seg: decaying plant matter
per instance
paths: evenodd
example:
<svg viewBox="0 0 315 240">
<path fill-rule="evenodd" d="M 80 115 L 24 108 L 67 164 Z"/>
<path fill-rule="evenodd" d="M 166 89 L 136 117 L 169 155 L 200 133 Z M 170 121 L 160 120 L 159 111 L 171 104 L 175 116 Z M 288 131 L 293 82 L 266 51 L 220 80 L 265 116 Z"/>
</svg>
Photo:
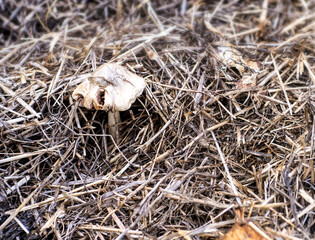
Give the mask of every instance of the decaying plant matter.
<svg viewBox="0 0 315 240">
<path fill-rule="evenodd" d="M 226 234 L 237 221 L 236 209 L 243 209 L 247 221 L 257 224 L 261 236 L 277 239 L 313 239 L 315 224 L 314 212 L 315 100 L 315 44 L 314 39 L 315 3 L 311 0 L 281 1 L 268 0 L 222 1 L 190 1 L 184 0 L 126 1 L 5 0 L 0 3 L 0 239 L 206 239 L 218 239 Z M 119 63 L 146 80 L 146 92 L 138 97 L 128 110 L 121 112 L 120 142 L 110 141 L 106 132 L 107 113 L 78 106 L 72 95 L 74 89 L 104 63 Z M 221 47 L 235 52 L 226 59 Z"/>
</svg>

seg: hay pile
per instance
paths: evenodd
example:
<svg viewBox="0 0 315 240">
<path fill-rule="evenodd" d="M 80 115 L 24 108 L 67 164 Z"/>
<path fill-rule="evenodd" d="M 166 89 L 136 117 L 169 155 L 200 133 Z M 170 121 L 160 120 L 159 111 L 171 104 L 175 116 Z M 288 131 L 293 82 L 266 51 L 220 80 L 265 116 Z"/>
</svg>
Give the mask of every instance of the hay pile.
<svg viewBox="0 0 315 240">
<path fill-rule="evenodd" d="M 244 211 L 245 218 L 251 219 L 272 239 L 310 239 L 314 237 L 315 179 L 314 165 L 315 149 L 315 57 L 314 53 L 315 3 L 311 0 L 287 1 L 218 1 L 214 2 L 181 0 L 137 1 L 122 0 L 102 1 L 5 0 L 0 3 L 0 239 L 182 239 L 201 239 L 206 236 L 214 239 L 220 237 L 237 221 L 236 210 Z M 105 62 L 118 62 L 146 79 L 147 88 L 129 111 L 121 113 L 122 122 L 120 126 L 121 138 L 117 147 L 107 134 L 107 113 L 78 107 L 71 97 L 73 90 L 98 66 Z M 219 49 L 223 46 L 239 54 L 244 61 L 223 59 Z M 249 67 L 249 62 L 258 67 L 257 72 Z M 248 84 L 243 82 L 246 76 L 252 77 Z"/>
</svg>

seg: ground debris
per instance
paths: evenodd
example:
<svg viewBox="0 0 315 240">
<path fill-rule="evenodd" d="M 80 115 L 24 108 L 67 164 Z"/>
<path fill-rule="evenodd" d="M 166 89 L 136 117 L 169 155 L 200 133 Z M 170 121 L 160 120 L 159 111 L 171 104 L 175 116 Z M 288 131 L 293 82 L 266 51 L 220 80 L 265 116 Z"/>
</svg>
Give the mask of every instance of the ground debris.
<svg viewBox="0 0 315 240">
<path fill-rule="evenodd" d="M 237 208 L 242 208 L 248 218 L 244 223 L 254 223 L 268 236 L 277 239 L 313 239 L 315 230 L 314 209 L 315 106 L 314 1 L 235 1 L 125 1 L 5 0 L 0 3 L 0 239 L 205 239 L 220 239 L 237 221 Z M 146 80 L 146 88 L 129 110 L 120 112 L 119 142 L 115 142 L 108 132 L 107 112 L 84 109 L 71 97 L 76 86 L 90 77 L 92 72 L 104 63 L 117 63 Z"/>
</svg>

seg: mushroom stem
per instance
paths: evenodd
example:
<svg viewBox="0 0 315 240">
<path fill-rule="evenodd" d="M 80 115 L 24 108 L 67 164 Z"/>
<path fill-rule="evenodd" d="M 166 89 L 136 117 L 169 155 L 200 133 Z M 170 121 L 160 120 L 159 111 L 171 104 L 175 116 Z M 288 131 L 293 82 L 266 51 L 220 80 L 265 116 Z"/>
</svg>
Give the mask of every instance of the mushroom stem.
<svg viewBox="0 0 315 240">
<path fill-rule="evenodd" d="M 119 124 L 121 120 L 120 121 L 120 116 L 119 111 L 109 111 L 108 114 L 108 125 L 109 133 L 113 138 L 116 142 L 117 144 L 119 141 L 119 131 L 118 124 Z"/>
</svg>

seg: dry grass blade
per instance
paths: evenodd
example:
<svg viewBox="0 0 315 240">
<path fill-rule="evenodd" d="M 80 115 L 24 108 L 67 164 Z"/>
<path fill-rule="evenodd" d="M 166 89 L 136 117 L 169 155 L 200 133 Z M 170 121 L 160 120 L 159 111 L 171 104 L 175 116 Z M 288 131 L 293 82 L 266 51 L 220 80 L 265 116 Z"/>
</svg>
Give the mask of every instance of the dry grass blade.
<svg viewBox="0 0 315 240">
<path fill-rule="evenodd" d="M 315 2 L 311 0 L 289 1 L 254 0 L 232 1 L 143 0 L 70 1 L 60 0 L 0 0 L 0 210 L 0 239 L 135 239 L 220 239 L 238 220 L 239 206 L 249 222 L 255 222 L 264 238 L 299 239 L 313 239 L 315 230 L 314 208 L 315 158 L 315 59 L 314 21 Z M 83 108 L 72 97 L 74 89 L 92 75 L 93 70 L 105 63 L 117 63 L 145 79 L 146 88 L 129 110 L 120 112 L 121 121 L 115 128 L 119 134 L 119 144 L 110 136 L 107 112 Z"/>
<path fill-rule="evenodd" d="M 229 170 L 224 156 L 221 150 L 217 140 L 212 130 L 211 132 L 212 136 L 214 140 L 216 146 L 221 159 L 223 165 L 227 175 L 229 181 L 233 192 L 236 197 L 237 202 L 241 207 L 242 205 L 242 203 L 239 197 L 239 195 L 234 184 Z"/>
</svg>

